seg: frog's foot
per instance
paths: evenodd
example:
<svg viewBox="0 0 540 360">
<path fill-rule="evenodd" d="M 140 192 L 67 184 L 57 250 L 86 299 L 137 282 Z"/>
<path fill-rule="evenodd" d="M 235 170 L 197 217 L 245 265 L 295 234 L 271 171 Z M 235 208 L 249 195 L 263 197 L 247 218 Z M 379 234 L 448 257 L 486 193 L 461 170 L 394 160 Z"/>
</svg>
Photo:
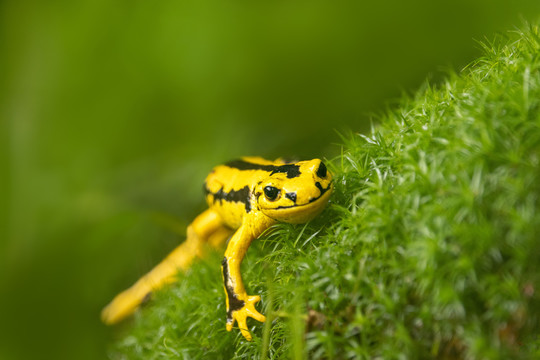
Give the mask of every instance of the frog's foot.
<svg viewBox="0 0 540 360">
<path fill-rule="evenodd" d="M 243 306 L 237 310 L 232 310 L 228 315 L 226 327 L 227 331 L 231 331 L 236 320 L 238 322 L 238 326 L 242 334 L 247 341 L 251 341 L 252 337 L 248 329 L 247 324 L 247 317 L 250 317 L 260 322 L 265 322 L 266 317 L 258 312 L 255 308 L 255 304 L 260 301 L 260 296 L 246 296 Z"/>
<path fill-rule="evenodd" d="M 151 294 L 150 289 L 138 287 L 134 286 L 116 296 L 101 312 L 101 318 L 104 323 L 108 325 L 116 324 L 125 318 L 134 313 L 139 306 L 150 298 Z"/>
</svg>

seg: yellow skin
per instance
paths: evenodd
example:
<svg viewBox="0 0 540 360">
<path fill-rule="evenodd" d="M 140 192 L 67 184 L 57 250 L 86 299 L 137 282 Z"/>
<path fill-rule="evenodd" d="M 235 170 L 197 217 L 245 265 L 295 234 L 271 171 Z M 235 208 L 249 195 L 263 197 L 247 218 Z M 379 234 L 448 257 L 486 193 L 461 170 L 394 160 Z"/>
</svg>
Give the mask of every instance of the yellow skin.
<svg viewBox="0 0 540 360">
<path fill-rule="evenodd" d="M 247 326 L 247 316 L 264 323 L 266 317 L 255 310 L 255 304 L 260 301 L 260 296 L 250 296 L 246 294 L 239 267 L 252 241 L 260 236 L 263 231 L 277 222 L 304 223 L 315 217 L 325 208 L 332 191 L 332 177 L 320 159 L 290 163 L 286 163 L 280 160 L 274 162 L 255 157 L 244 158 L 215 167 L 205 180 L 206 200 L 210 208 L 197 216 L 187 229 L 187 239 L 154 268 L 131 287 L 118 295 L 102 311 L 102 320 L 107 324 L 116 323 L 134 312 L 137 308 L 152 292 L 166 284 L 175 281 L 177 272 L 188 269 L 194 258 L 203 256 L 203 250 L 207 243 L 213 247 L 220 247 L 235 229 L 228 243 L 222 263 L 222 274 L 226 296 L 227 312 L 226 330 L 230 331 L 236 321 L 242 334 L 249 342 L 252 338 Z"/>
</svg>

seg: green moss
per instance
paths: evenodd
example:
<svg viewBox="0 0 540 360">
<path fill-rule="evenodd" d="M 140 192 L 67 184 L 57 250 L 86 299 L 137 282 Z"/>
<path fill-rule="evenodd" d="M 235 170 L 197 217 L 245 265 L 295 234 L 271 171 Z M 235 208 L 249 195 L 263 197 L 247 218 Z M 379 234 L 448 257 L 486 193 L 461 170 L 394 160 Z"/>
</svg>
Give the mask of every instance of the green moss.
<svg viewBox="0 0 540 360">
<path fill-rule="evenodd" d="M 540 318 L 540 205 L 540 38 L 538 26 L 529 26 L 485 46 L 485 55 L 460 74 L 449 74 L 446 82 L 434 89 L 428 86 L 380 119 L 380 125 L 369 135 L 352 134 L 344 140 L 343 155 L 332 162 L 336 188 L 331 204 L 321 217 L 306 226 L 278 225 L 271 234 L 253 244 L 243 265 L 243 275 L 249 294 L 262 294 L 262 311 L 269 317 L 266 324 L 249 321 L 255 341 L 246 342 L 237 331 L 225 332 L 225 301 L 219 273 L 219 253 L 194 267 L 179 284 L 159 293 L 156 299 L 137 315 L 133 325 L 111 349 L 112 359 L 216 359 L 291 358 L 295 359 L 396 358 L 468 358 L 481 359 L 532 358 L 540 356 L 539 322 Z"/>
</svg>

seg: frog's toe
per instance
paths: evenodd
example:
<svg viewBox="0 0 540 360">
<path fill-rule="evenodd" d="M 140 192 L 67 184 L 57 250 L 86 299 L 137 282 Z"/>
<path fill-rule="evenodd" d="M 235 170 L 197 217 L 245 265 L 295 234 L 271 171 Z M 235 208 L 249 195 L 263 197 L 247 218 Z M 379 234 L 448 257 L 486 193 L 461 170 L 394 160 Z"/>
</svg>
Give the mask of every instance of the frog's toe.
<svg viewBox="0 0 540 360">
<path fill-rule="evenodd" d="M 255 296 L 247 296 L 246 304 L 250 304 L 254 305 L 260 301 L 261 299 L 262 298 L 258 295 L 253 295 Z"/>
<path fill-rule="evenodd" d="M 258 312 L 255 308 L 255 304 L 259 302 L 261 298 L 257 295 L 255 296 L 248 296 L 245 306 L 246 315 L 260 322 L 265 322 L 266 318 L 265 316 Z"/>
<path fill-rule="evenodd" d="M 245 307 L 233 312 L 231 318 L 227 320 L 226 327 L 226 331 L 231 331 L 235 322 L 238 322 L 238 327 L 244 337 L 247 341 L 251 341 L 252 337 L 247 327 L 247 317 L 249 313 Z"/>
<path fill-rule="evenodd" d="M 242 334 L 247 341 L 251 341 L 252 339 L 252 337 L 247 327 L 247 320 L 246 322 L 247 316 L 246 318 L 245 316 L 238 319 L 238 326 Z"/>
</svg>

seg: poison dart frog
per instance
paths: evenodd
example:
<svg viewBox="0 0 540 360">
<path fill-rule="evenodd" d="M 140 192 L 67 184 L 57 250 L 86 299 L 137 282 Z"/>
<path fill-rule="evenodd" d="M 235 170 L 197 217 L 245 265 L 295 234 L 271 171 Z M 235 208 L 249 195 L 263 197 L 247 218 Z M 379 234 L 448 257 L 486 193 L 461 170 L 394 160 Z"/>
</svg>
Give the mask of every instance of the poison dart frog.
<svg viewBox="0 0 540 360">
<path fill-rule="evenodd" d="M 255 304 L 260 301 L 260 295 L 251 296 L 247 295 L 240 272 L 240 266 L 252 241 L 260 236 L 264 231 L 277 222 L 295 223 L 305 223 L 319 214 L 327 204 L 332 191 L 332 176 L 323 162 L 318 159 L 289 163 L 280 160 L 270 161 L 257 157 L 245 157 L 240 159 L 215 167 L 207 177 L 204 184 L 204 190 L 209 208 L 202 213 L 187 227 L 187 240 L 171 252 L 165 259 L 128 289 L 118 295 L 102 311 L 102 320 L 107 324 L 116 323 L 132 313 L 152 292 L 166 284 L 175 281 L 178 271 L 187 270 L 195 258 L 204 256 L 204 248 L 208 245 L 218 248 L 230 237 L 221 265 L 222 275 L 226 299 L 227 316 L 226 329 L 230 331 L 236 321 L 243 336 L 249 341 L 253 339 L 247 327 L 247 316 L 264 323 L 266 317 L 256 310 Z"/>
</svg>

